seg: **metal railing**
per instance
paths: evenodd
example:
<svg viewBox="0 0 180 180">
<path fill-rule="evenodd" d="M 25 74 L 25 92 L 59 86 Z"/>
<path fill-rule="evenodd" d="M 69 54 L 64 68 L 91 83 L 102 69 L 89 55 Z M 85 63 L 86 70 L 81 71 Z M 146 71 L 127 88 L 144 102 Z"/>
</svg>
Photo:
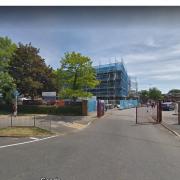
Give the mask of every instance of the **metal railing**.
<svg viewBox="0 0 180 180">
<path fill-rule="evenodd" d="M 10 115 L 8 116 L 0 116 L 0 128 L 13 127 L 39 127 L 39 128 L 51 131 L 51 121 L 50 119 L 46 119 L 46 117 L 40 115 L 36 115 L 20 116 L 16 116 Z"/>
<path fill-rule="evenodd" d="M 157 103 L 155 104 L 157 105 L 151 105 L 147 106 L 147 105 L 136 107 L 136 122 L 137 124 L 150 123 L 160 123 L 162 120 L 162 114 L 161 103 L 159 102 Z"/>
</svg>

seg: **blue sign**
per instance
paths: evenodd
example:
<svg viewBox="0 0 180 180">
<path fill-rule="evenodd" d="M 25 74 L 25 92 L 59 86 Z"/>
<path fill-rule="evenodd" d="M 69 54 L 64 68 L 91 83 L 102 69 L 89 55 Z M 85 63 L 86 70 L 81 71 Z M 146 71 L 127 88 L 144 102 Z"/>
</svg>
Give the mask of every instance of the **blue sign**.
<svg viewBox="0 0 180 180">
<path fill-rule="evenodd" d="M 19 96 L 20 93 L 16 90 L 15 92 L 14 90 L 14 94 L 13 92 L 14 96 Z"/>
</svg>

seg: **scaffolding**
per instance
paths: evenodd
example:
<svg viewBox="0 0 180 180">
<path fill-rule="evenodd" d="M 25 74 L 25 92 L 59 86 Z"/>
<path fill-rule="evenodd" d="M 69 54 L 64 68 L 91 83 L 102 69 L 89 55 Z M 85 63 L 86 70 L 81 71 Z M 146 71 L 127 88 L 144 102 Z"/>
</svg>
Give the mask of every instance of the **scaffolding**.
<svg viewBox="0 0 180 180">
<path fill-rule="evenodd" d="M 88 90 L 92 93 L 97 96 L 98 100 L 99 99 L 107 100 L 108 102 L 112 101 L 113 102 L 117 101 L 121 99 L 125 99 L 128 95 L 128 75 L 126 69 L 125 69 L 123 61 L 119 62 L 116 61 L 115 63 L 108 63 L 110 64 L 96 66 L 94 67 L 96 71 L 96 76 L 97 80 L 100 80 L 100 83 L 96 88 Z"/>
<path fill-rule="evenodd" d="M 137 78 L 132 76 L 129 76 L 129 96 L 136 97 L 138 96 L 138 85 Z"/>
</svg>

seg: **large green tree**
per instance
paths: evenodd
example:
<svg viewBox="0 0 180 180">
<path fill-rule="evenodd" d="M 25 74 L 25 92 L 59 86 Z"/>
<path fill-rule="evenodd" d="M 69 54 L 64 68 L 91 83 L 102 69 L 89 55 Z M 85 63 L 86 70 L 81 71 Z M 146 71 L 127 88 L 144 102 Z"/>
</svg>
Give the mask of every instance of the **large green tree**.
<svg viewBox="0 0 180 180">
<path fill-rule="evenodd" d="M 15 52 L 9 64 L 10 65 L 9 70 L 10 73 L 15 80 L 17 87 L 18 91 L 22 94 L 30 96 L 33 98 L 36 96 L 40 96 L 42 92 L 43 91 L 50 91 L 55 90 L 55 80 L 54 82 L 55 74 L 53 73 L 53 69 L 45 64 L 45 60 L 39 55 L 39 49 L 36 48 L 31 45 L 31 43 L 24 45 L 21 43 L 19 43 L 18 47 Z"/>
<path fill-rule="evenodd" d="M 148 101 L 149 97 L 149 91 L 147 90 L 142 90 L 138 93 L 140 94 L 140 99 L 142 103 L 146 103 Z"/>
<path fill-rule="evenodd" d="M 168 94 L 175 95 L 173 94 L 180 93 L 180 89 L 173 89 L 169 91 Z"/>
<path fill-rule="evenodd" d="M 14 95 L 13 94 L 16 88 L 16 86 L 12 77 L 6 72 L 0 72 L 0 93 L 2 93 L 4 101 L 8 104 L 11 104 L 14 97 Z"/>
<path fill-rule="evenodd" d="M 11 102 L 13 98 L 13 91 L 15 91 L 15 87 L 16 87 L 13 79 L 8 72 L 9 63 L 16 49 L 16 44 L 15 44 L 7 37 L 0 37 L 0 93 L 4 94 L 3 95 L 3 99 L 4 99 L 6 103 L 11 103 Z"/>
<path fill-rule="evenodd" d="M 7 37 L 0 37 L 0 69 L 1 73 L 3 70 L 3 72 L 7 71 L 8 65 L 12 56 L 14 53 L 16 49 L 16 44 L 15 44 Z"/>
<path fill-rule="evenodd" d="M 149 98 L 156 101 L 159 100 L 163 99 L 162 98 L 162 94 L 160 90 L 155 87 L 154 88 L 150 88 L 149 91 Z"/>
<path fill-rule="evenodd" d="M 92 88 L 96 87 L 99 83 L 100 82 L 96 80 L 96 76 L 94 68 L 92 66 L 92 62 L 90 58 L 86 56 L 84 56 L 79 53 L 72 52 L 70 53 L 65 53 L 64 57 L 61 59 L 60 63 L 61 65 L 59 70 L 58 68 L 58 76 L 60 79 L 60 85 L 61 89 L 60 94 L 61 97 L 66 97 L 71 98 L 75 100 L 79 97 L 91 97 L 92 95 L 91 93 L 87 91 L 88 88 Z"/>
</svg>

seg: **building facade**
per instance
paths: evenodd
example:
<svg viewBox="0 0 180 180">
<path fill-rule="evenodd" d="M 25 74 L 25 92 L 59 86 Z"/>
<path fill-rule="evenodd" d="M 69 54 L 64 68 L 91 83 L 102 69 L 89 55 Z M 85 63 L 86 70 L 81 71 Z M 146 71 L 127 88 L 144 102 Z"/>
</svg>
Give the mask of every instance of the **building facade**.
<svg viewBox="0 0 180 180">
<path fill-rule="evenodd" d="M 117 62 L 119 63 L 114 63 L 103 65 L 96 66 L 94 67 L 96 71 L 96 79 L 100 81 L 100 85 L 93 89 L 89 89 L 89 93 L 90 92 L 99 99 L 108 100 L 117 100 L 124 99 L 128 96 L 129 84 L 129 80 L 127 72 L 124 66 L 123 62 Z"/>
</svg>

